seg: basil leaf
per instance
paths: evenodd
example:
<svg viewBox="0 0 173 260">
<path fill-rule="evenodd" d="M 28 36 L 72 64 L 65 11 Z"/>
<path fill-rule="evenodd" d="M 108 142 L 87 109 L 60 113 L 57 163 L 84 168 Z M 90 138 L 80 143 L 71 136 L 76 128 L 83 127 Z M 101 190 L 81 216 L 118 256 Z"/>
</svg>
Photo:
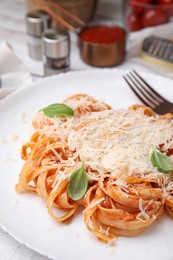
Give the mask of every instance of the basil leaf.
<svg viewBox="0 0 173 260">
<path fill-rule="evenodd" d="M 88 177 L 86 172 L 84 168 L 84 163 L 82 163 L 82 167 L 76 170 L 72 173 L 70 177 L 70 181 L 68 185 L 68 195 L 74 200 L 78 200 L 82 198 L 86 192 L 88 185 Z"/>
<path fill-rule="evenodd" d="M 56 103 L 54 104 L 52 104 L 40 110 L 41 111 L 43 111 L 46 116 L 51 117 L 55 117 L 68 116 L 72 116 L 74 113 L 73 109 L 64 104 Z"/>
<path fill-rule="evenodd" d="M 157 168 L 160 172 L 167 173 L 171 173 L 169 172 L 173 170 L 173 168 L 170 158 L 164 154 L 157 151 L 155 147 L 153 145 L 153 151 L 151 157 L 151 161 L 153 165 L 153 166 L 157 167 Z"/>
</svg>

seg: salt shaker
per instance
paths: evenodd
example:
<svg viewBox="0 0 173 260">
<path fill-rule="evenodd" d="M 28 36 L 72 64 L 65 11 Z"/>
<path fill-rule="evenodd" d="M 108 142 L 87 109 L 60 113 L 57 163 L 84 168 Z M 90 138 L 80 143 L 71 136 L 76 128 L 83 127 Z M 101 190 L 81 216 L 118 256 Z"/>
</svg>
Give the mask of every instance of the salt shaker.
<svg viewBox="0 0 173 260">
<path fill-rule="evenodd" d="M 52 29 L 47 29 L 43 34 L 43 50 L 44 68 L 44 72 L 45 76 L 48 76 L 56 74 L 61 72 L 65 72 L 69 70 L 70 62 L 69 63 L 70 47 L 70 42 L 69 35 L 67 31 L 64 31 Z"/>
<path fill-rule="evenodd" d="M 42 58 L 42 35 L 45 30 L 51 26 L 51 19 L 50 15 L 41 10 L 37 10 L 29 13 L 26 16 L 26 20 L 27 36 L 28 48 L 30 57 L 36 60 L 41 60 Z"/>
</svg>

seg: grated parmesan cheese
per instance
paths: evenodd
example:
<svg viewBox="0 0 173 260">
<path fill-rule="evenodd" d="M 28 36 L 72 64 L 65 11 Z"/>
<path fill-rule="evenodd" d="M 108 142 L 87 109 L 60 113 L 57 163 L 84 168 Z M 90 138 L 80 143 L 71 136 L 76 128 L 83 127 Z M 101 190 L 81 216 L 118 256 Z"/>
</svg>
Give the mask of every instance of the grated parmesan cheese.
<svg viewBox="0 0 173 260">
<path fill-rule="evenodd" d="M 152 117 L 146 117 L 143 115 L 136 116 L 136 112 L 125 110 L 109 110 L 107 111 L 93 113 L 83 118 L 78 122 L 76 122 L 76 128 L 80 130 L 72 130 L 68 142 L 71 150 L 79 151 L 81 160 L 84 161 L 93 169 L 103 173 L 109 172 L 113 175 L 117 174 L 125 168 L 129 175 L 137 172 L 144 176 L 150 173 L 159 174 L 158 170 L 153 166 L 150 160 L 152 149 L 151 144 L 157 146 L 162 143 L 165 143 L 173 134 L 173 129 L 171 121 L 156 119 Z M 81 127 L 84 120 L 89 122 L 87 126 Z M 98 120 L 91 120 L 95 117 Z"/>
<path fill-rule="evenodd" d="M 126 175 L 135 175 L 143 177 L 147 175 L 160 176 L 164 176 L 152 164 L 150 158 L 152 151 L 152 145 L 157 147 L 161 144 L 167 144 L 168 149 L 168 139 L 169 141 L 169 147 L 173 147 L 173 126 L 171 121 L 166 119 L 161 119 L 153 117 L 148 117 L 142 114 L 141 110 L 137 111 L 122 109 L 117 110 L 106 110 L 98 112 L 87 113 L 81 116 L 75 116 L 66 119 L 62 118 L 48 118 L 41 112 L 37 114 L 34 121 L 35 127 L 40 133 L 42 135 L 57 137 L 67 144 L 72 151 L 76 154 L 80 161 L 84 161 L 92 170 L 90 177 L 92 180 L 92 172 L 97 172 L 101 175 L 109 172 L 113 176 L 118 176 L 124 172 Z M 76 104 L 67 104 L 73 107 Z M 71 163 L 74 158 L 71 156 Z M 93 178 L 98 177 L 93 174 Z"/>
<path fill-rule="evenodd" d="M 48 146 L 57 158 L 62 164 L 63 160 L 62 158 L 56 150 L 50 145 L 48 145 Z"/>
<path fill-rule="evenodd" d="M 140 217 L 144 217 L 147 221 L 149 218 L 149 216 L 146 212 L 146 211 L 148 208 L 153 202 L 153 200 L 150 200 L 148 204 L 144 207 L 143 206 L 143 201 L 140 197 L 139 202 L 139 208 L 140 212 L 137 216 L 136 219 L 140 220 L 140 221 L 144 222 L 144 220 Z"/>
</svg>

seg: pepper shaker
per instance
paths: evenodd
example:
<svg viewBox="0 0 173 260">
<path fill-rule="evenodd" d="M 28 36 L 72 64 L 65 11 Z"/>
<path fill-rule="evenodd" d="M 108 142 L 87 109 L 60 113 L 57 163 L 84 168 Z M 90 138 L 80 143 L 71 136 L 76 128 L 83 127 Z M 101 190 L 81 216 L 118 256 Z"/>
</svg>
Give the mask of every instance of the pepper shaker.
<svg viewBox="0 0 173 260">
<path fill-rule="evenodd" d="M 27 35 L 28 49 L 30 57 L 36 60 L 41 60 L 42 58 L 42 35 L 45 30 L 51 26 L 51 19 L 50 15 L 45 12 L 41 10 L 36 10 L 38 11 L 31 12 L 26 15 L 26 21 Z"/>
<path fill-rule="evenodd" d="M 64 31 L 52 29 L 47 29 L 43 34 L 43 50 L 44 68 L 44 72 L 45 76 L 48 76 L 56 74 L 62 72 L 67 72 L 69 69 L 70 64 L 69 60 L 70 50 L 70 42 L 69 35 L 67 31 Z"/>
</svg>

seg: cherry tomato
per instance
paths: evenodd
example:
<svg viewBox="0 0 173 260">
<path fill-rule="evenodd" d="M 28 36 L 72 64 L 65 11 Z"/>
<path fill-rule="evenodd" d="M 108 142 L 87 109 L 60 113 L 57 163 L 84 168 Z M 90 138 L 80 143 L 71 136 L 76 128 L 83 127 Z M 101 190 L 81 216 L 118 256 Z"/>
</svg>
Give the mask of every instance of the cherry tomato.
<svg viewBox="0 0 173 260">
<path fill-rule="evenodd" d="M 168 5 L 173 4 L 173 0 L 158 0 L 158 4 L 163 5 Z"/>
<path fill-rule="evenodd" d="M 143 14 L 142 19 L 143 28 L 144 27 L 156 26 L 162 24 L 163 24 L 167 22 L 168 22 L 168 18 L 164 11 L 163 11 L 159 9 L 150 9 L 152 10 L 148 10 Z"/>
<path fill-rule="evenodd" d="M 165 12 L 166 12 L 168 16 L 173 16 L 173 0 L 158 0 L 158 4 L 163 5 L 165 5 L 163 7 Z"/>
<path fill-rule="evenodd" d="M 152 0 L 130 0 L 128 1 L 130 8 L 131 8 L 133 12 L 137 13 L 141 13 L 145 11 L 145 5 L 147 5 L 152 4 Z"/>
<path fill-rule="evenodd" d="M 143 28 L 141 20 L 139 15 L 135 13 L 133 13 L 133 12 L 129 14 L 127 18 L 127 22 L 129 30 L 132 31 L 137 31 L 142 29 Z"/>
</svg>

